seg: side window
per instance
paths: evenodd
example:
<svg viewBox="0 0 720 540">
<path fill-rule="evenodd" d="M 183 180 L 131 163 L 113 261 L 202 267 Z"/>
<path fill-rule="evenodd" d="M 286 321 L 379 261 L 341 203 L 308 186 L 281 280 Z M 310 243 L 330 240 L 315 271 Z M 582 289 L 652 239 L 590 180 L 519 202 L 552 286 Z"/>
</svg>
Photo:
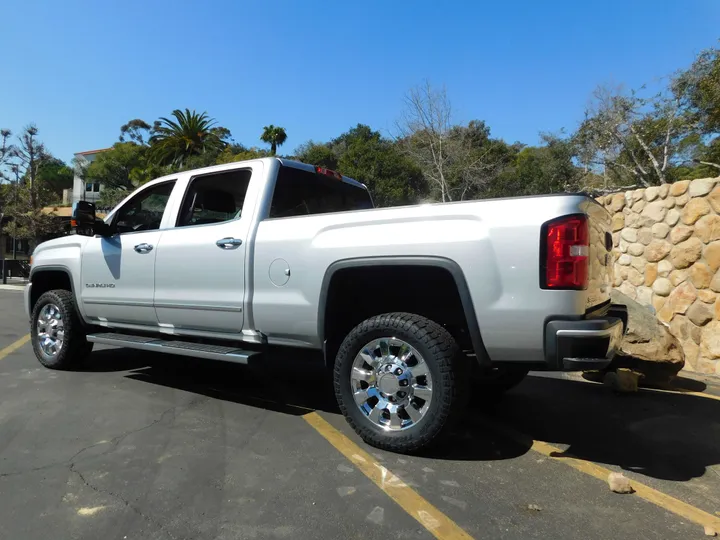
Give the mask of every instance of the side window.
<svg viewBox="0 0 720 540">
<path fill-rule="evenodd" d="M 300 216 L 372 208 L 372 202 L 366 190 L 333 178 L 293 167 L 281 166 L 276 183 L 271 204 L 269 218 L 276 218 Z"/>
<path fill-rule="evenodd" d="M 252 173 L 251 169 L 237 169 L 233 170 L 193 178 L 190 184 L 177 221 L 177 227 L 219 223 L 235 219 L 241 216 L 246 193 Z"/>
<path fill-rule="evenodd" d="M 116 229 L 119 233 L 156 230 L 160 228 L 164 211 L 175 183 L 175 181 L 169 181 L 144 190 L 126 202 L 119 210 L 115 222 Z"/>
</svg>

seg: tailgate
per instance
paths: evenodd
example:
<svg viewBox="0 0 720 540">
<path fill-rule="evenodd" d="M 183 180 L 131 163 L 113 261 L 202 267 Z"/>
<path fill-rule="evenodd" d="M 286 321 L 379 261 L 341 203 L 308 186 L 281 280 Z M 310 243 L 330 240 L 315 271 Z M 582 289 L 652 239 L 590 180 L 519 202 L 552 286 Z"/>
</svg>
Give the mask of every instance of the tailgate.
<svg viewBox="0 0 720 540">
<path fill-rule="evenodd" d="M 586 206 L 586 212 L 588 216 L 589 234 L 589 269 L 589 275 L 586 302 L 586 308 L 589 309 L 609 301 L 614 277 L 613 272 L 614 260 L 612 255 L 613 241 L 611 233 L 611 216 L 605 208 L 594 201 Z"/>
</svg>

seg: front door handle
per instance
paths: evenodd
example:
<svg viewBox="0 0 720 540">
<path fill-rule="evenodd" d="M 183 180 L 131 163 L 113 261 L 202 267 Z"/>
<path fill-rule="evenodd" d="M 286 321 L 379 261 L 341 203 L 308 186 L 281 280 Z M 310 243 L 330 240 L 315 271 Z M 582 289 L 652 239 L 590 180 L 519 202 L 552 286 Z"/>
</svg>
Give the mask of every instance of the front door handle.
<svg viewBox="0 0 720 540">
<path fill-rule="evenodd" d="M 216 241 L 216 245 L 221 248 L 226 249 L 230 249 L 238 247 L 242 244 L 242 240 L 230 237 L 226 237 Z"/>
<path fill-rule="evenodd" d="M 153 246 L 149 244 L 145 243 L 142 243 L 135 246 L 134 245 L 134 250 L 139 253 L 146 253 L 150 252 L 153 248 Z"/>
</svg>

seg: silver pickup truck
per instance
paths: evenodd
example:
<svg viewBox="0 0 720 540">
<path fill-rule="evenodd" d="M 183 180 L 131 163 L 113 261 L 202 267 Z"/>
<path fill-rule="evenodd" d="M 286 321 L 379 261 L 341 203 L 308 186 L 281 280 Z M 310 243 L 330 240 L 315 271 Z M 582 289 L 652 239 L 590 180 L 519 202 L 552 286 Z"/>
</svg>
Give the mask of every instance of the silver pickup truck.
<svg viewBox="0 0 720 540">
<path fill-rule="evenodd" d="M 627 322 L 626 307 L 610 304 L 613 264 L 609 214 L 591 198 L 581 195 L 559 195 L 375 209 L 365 185 L 327 169 L 276 158 L 266 158 L 178 173 L 149 182 L 128 196 L 102 221 L 90 203 L 78 203 L 73 214 L 77 233 L 43 243 L 35 250 L 25 301 L 36 357 L 46 368 L 71 369 L 89 355 L 94 343 L 239 363 L 259 362 L 279 346 L 316 350 L 333 372 L 336 399 L 349 424 L 371 445 L 399 452 L 414 451 L 434 442 L 463 414 L 467 400 L 497 395 L 520 382 L 529 370 L 580 370 L 606 367 L 620 344 Z"/>
</svg>

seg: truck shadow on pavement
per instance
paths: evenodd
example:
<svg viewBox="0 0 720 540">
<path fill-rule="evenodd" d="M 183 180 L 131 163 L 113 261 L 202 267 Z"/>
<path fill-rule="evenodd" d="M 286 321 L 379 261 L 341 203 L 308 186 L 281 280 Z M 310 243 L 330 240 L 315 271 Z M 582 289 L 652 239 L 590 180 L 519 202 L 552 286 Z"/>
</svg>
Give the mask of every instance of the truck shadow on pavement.
<svg viewBox="0 0 720 540">
<path fill-rule="evenodd" d="M 655 478 L 673 481 L 685 481 L 703 476 L 708 467 L 720 464 L 720 401 L 688 394 L 644 391 L 629 395 L 617 395 L 601 384 L 531 375 L 498 402 L 489 404 L 472 398 L 465 416 L 454 431 L 439 447 L 423 453 L 423 457 L 452 460 L 495 460 L 512 459 L 528 452 L 532 439 L 547 442 L 565 450 L 556 457 L 568 456 L 617 467 Z M 245 366 L 124 350 L 104 350 L 93 353 L 86 371 L 128 371 L 126 378 L 290 415 L 301 416 L 315 410 L 340 415 L 333 393 L 331 374 L 315 359 L 296 354 L 282 359 L 266 360 L 256 365 Z M 524 443 L 504 432 L 506 428 L 527 437 L 529 442 Z"/>
</svg>

